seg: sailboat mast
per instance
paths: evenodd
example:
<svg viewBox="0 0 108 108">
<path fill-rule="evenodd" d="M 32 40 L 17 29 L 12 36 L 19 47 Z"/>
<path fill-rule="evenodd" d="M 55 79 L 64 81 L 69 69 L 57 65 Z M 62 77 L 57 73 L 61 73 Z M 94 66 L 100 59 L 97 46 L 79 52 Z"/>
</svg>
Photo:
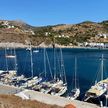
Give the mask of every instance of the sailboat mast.
<svg viewBox="0 0 108 108">
<path fill-rule="evenodd" d="M 63 62 L 62 58 L 63 60 L 62 55 L 62 51 L 60 47 L 60 58 L 61 56 L 60 61 L 61 61 L 60 65 L 61 71 L 60 69 L 61 73 L 60 71 L 60 76 L 63 82 Z"/>
<path fill-rule="evenodd" d="M 101 66 L 101 70 L 102 68 L 101 73 L 101 80 L 103 80 L 103 73 L 104 69 L 103 64 L 104 64 L 103 53 L 102 55 Z"/>
<path fill-rule="evenodd" d="M 46 79 L 46 48 L 44 46 L 44 65 L 45 77 Z"/>
<path fill-rule="evenodd" d="M 6 62 L 6 70 L 8 73 L 9 68 L 8 70 L 8 63 L 6 55 L 7 57 L 7 46 L 6 44 L 5 52 L 5 56 L 6 60 L 5 58 Z"/>
<path fill-rule="evenodd" d="M 53 50 L 54 54 L 54 78 L 56 81 L 56 76 L 57 78 L 56 73 L 56 62 L 55 58 L 56 60 L 55 53 L 55 38 L 53 37 L 54 44 L 53 42 L 54 46 L 53 47 L 54 52 Z"/>
<path fill-rule="evenodd" d="M 48 63 L 50 73 L 52 80 L 53 78 L 53 76 L 50 63 L 47 51 L 46 54 L 46 55 Z"/>
<path fill-rule="evenodd" d="M 60 48 L 60 53 L 61 53 L 61 71 L 62 71 L 62 77 L 64 77 L 64 82 L 67 83 L 67 81 L 66 81 L 65 67 L 64 67 L 63 54 L 62 54 L 62 49 Z M 63 79 L 63 78 L 62 79 Z"/>
<path fill-rule="evenodd" d="M 33 64 L 32 51 L 32 47 L 30 42 L 30 55 L 31 61 L 30 59 L 31 63 L 31 73 L 33 79 Z"/>
<path fill-rule="evenodd" d="M 77 65 L 77 59 L 75 55 L 75 80 L 74 78 L 75 82 L 75 90 L 77 87 L 76 82 L 77 84 L 76 79 Z"/>
<path fill-rule="evenodd" d="M 14 50 L 15 62 L 15 70 L 17 74 L 17 60 L 15 48 L 14 46 Z"/>
</svg>

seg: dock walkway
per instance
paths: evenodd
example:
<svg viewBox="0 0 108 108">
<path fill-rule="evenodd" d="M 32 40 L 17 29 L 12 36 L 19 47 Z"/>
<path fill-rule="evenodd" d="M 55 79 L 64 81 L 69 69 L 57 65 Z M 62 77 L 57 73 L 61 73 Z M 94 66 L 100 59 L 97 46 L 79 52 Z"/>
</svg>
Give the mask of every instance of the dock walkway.
<svg viewBox="0 0 108 108">
<path fill-rule="evenodd" d="M 65 98 L 66 97 L 52 96 L 48 94 L 44 94 L 36 91 L 30 90 L 24 90 L 22 91 L 18 88 L 13 86 L 3 85 L 5 84 L 0 84 L 0 94 L 15 94 L 17 96 L 21 97 L 23 99 L 27 99 L 36 100 L 40 102 L 52 105 L 56 105 L 64 107 L 66 105 L 70 103 L 71 103 L 77 107 L 75 108 L 99 108 L 101 107 L 97 106 L 94 104 L 89 103 L 76 100 L 71 101 Z"/>
<path fill-rule="evenodd" d="M 36 100 L 40 102 L 48 104 L 61 106 L 64 107 L 66 105 L 71 103 L 72 104 L 76 106 L 76 108 L 99 108 L 101 107 L 97 106 L 94 104 L 89 103 L 76 100 L 71 101 L 63 97 L 56 96 L 52 96 L 48 94 L 44 94 L 36 91 L 30 90 L 25 90 L 15 95 L 22 97 L 24 99 L 28 99 L 28 98 L 32 100 Z"/>
</svg>

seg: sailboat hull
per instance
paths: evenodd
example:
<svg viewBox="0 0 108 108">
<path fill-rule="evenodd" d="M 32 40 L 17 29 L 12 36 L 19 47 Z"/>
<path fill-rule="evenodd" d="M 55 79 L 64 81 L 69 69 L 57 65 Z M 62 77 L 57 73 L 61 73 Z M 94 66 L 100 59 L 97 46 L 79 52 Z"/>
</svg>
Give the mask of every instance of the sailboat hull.
<svg viewBox="0 0 108 108">
<path fill-rule="evenodd" d="M 85 95 L 86 99 L 85 97 L 85 101 L 88 101 L 90 99 L 94 99 L 98 98 L 103 97 L 103 95 L 107 92 L 108 88 L 108 78 L 104 80 L 102 80 L 95 85 L 90 88 Z"/>
<path fill-rule="evenodd" d="M 71 93 L 67 98 L 70 100 L 74 100 L 78 98 L 80 94 L 80 89 L 76 88 L 77 89 L 73 89 L 71 92 Z"/>
<path fill-rule="evenodd" d="M 67 90 L 67 86 L 64 86 L 62 87 L 59 89 L 58 87 L 56 91 L 56 87 L 54 91 L 54 92 L 51 93 L 51 95 L 58 96 L 62 96 L 64 93 L 65 95 L 65 93 Z"/>
</svg>

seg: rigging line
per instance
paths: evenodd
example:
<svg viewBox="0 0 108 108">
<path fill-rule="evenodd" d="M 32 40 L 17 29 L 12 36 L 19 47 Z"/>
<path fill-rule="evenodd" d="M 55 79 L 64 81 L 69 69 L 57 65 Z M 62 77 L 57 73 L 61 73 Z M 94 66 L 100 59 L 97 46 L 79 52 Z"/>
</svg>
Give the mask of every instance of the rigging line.
<svg viewBox="0 0 108 108">
<path fill-rule="evenodd" d="M 79 89 L 79 81 L 78 78 L 79 80 L 78 76 L 77 72 L 78 73 L 77 71 L 77 67 L 78 61 L 76 55 L 75 57 L 75 77 L 74 75 L 75 79 L 75 90 L 78 86 Z"/>
<path fill-rule="evenodd" d="M 61 76 L 58 77 L 62 78 L 61 74 L 60 73 L 61 69 L 60 65 L 61 66 L 60 62 L 60 58 L 59 54 L 57 54 L 57 58 L 58 70 L 59 73 L 57 73 Z"/>
<path fill-rule="evenodd" d="M 30 42 L 30 56 L 31 68 L 31 76 L 33 79 L 34 74 L 33 76 L 33 64 L 32 51 L 32 47 Z"/>
<path fill-rule="evenodd" d="M 26 62 L 29 55 L 27 53 L 29 52 L 27 51 L 26 53 L 24 65 L 24 71 L 26 71 Z"/>
<path fill-rule="evenodd" d="M 78 86 L 77 84 L 78 88 L 80 88 L 79 80 L 80 78 L 79 77 L 78 66 L 78 56 L 77 58 L 77 65 L 76 63 L 77 69 L 77 80 L 76 78 L 77 82 Z"/>
<path fill-rule="evenodd" d="M 101 80 L 103 80 L 103 74 L 104 68 L 103 69 L 104 60 L 103 59 L 104 57 L 102 53 L 102 57 L 101 68 L 101 72 L 102 70 L 101 75 Z"/>
<path fill-rule="evenodd" d="M 101 79 L 99 78 L 100 74 L 101 70 L 100 72 L 101 63 L 100 62 L 96 73 L 92 82 L 91 81 L 91 85 L 94 85 L 94 81 L 96 84 L 97 80 Z"/>
<path fill-rule="evenodd" d="M 62 49 L 60 47 L 61 57 L 62 62 L 61 60 L 63 72 L 64 78 L 64 82 L 67 84 L 66 76 L 64 63 L 63 58 Z"/>
<path fill-rule="evenodd" d="M 17 72 L 18 70 L 17 63 L 17 59 L 15 47 L 14 45 L 14 50 L 15 62 L 15 71 Z M 19 73 L 17 73 L 17 74 L 18 74 Z"/>
<path fill-rule="evenodd" d="M 75 55 L 75 77 L 74 75 L 75 79 L 75 90 L 77 88 L 76 85 L 76 75 L 77 69 L 76 64 L 77 66 L 77 59 Z"/>
<path fill-rule="evenodd" d="M 48 64 L 51 77 L 53 80 L 53 75 L 51 69 L 50 61 L 49 60 L 48 53 L 46 51 L 46 53 Z"/>
<path fill-rule="evenodd" d="M 104 71 L 105 75 L 104 73 L 105 79 L 107 75 L 108 77 L 108 73 L 105 71 L 107 70 L 106 66 L 106 62 L 104 60 Z"/>
<path fill-rule="evenodd" d="M 7 57 L 7 45 L 6 43 L 5 52 L 5 56 L 6 68 L 7 73 L 9 71 L 8 66 L 8 61 L 6 55 Z"/>
<path fill-rule="evenodd" d="M 55 48 L 53 48 L 54 52 L 53 50 L 54 54 L 54 78 L 56 81 L 57 78 L 57 76 L 56 73 L 57 75 L 56 70 L 56 61 L 55 50 L 56 52 Z"/>
<path fill-rule="evenodd" d="M 44 56 L 44 65 L 45 77 L 46 79 L 46 48 L 44 46 L 44 54 L 43 52 Z"/>
<path fill-rule="evenodd" d="M 64 77 L 63 72 L 63 63 L 62 62 L 61 51 L 59 47 L 59 55 L 60 53 L 59 58 L 60 58 L 58 62 L 59 62 L 59 66 L 60 70 L 59 72 L 61 80 L 64 81 L 63 75 Z"/>
</svg>

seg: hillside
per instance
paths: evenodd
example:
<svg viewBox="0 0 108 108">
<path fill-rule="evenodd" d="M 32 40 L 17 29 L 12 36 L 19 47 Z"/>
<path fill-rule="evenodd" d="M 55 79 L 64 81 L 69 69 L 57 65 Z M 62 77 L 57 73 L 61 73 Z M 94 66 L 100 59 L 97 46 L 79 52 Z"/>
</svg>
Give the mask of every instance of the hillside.
<svg viewBox="0 0 108 108">
<path fill-rule="evenodd" d="M 27 100 L 25 100 L 21 101 L 23 100 L 19 97 L 12 95 L 0 95 L 0 108 L 61 108 L 61 107 L 54 105 L 49 105 L 35 101 Z"/>
<path fill-rule="evenodd" d="M 55 43 L 59 44 L 60 45 L 77 45 L 78 43 L 89 42 L 108 42 L 108 37 L 107 39 L 108 31 L 108 21 L 104 21 L 99 23 L 88 21 L 83 22 L 78 24 L 69 24 L 71 25 L 63 24 L 55 25 L 51 26 L 35 27 L 29 25 L 21 21 L 14 21 L 0 20 L 0 42 L 16 42 L 26 44 L 30 42 L 34 45 L 38 45 L 44 42 L 44 43 L 48 45 L 53 43 L 55 39 Z M 107 37 L 104 37 L 105 36 Z"/>
</svg>

